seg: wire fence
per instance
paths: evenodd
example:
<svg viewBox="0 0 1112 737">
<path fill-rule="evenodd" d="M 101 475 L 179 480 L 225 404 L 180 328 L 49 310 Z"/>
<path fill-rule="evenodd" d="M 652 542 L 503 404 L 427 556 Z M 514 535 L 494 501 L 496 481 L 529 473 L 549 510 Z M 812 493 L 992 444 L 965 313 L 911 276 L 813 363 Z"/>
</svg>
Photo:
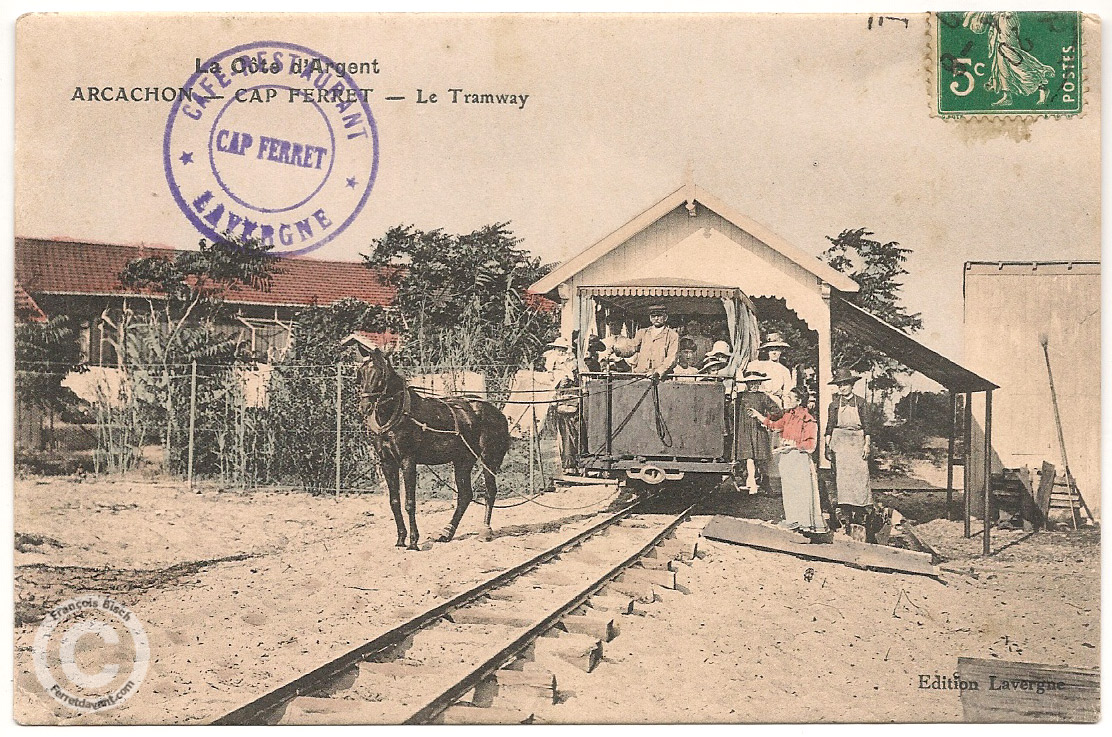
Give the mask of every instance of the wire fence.
<svg viewBox="0 0 1112 737">
<path fill-rule="evenodd" d="M 291 486 L 317 493 L 375 492 L 382 487 L 371 435 L 360 409 L 357 366 L 350 364 L 208 364 L 201 362 L 134 367 L 94 367 L 59 378 L 78 400 L 68 414 L 37 406 L 36 397 L 20 395 L 19 389 L 60 371 L 47 362 L 17 364 L 17 444 L 25 451 L 47 450 L 81 456 L 94 474 L 120 474 L 150 466 L 188 481 L 211 480 L 241 488 Z M 500 476 L 500 488 L 506 483 L 522 493 L 544 488 L 558 464 L 554 424 L 545 421 L 555 398 L 555 376 L 511 366 L 407 366 L 403 370 L 412 389 L 433 396 L 467 395 L 489 401 L 506 413 L 514 440 Z M 451 474 L 435 468 L 421 480 L 425 490 L 452 489 Z"/>
</svg>

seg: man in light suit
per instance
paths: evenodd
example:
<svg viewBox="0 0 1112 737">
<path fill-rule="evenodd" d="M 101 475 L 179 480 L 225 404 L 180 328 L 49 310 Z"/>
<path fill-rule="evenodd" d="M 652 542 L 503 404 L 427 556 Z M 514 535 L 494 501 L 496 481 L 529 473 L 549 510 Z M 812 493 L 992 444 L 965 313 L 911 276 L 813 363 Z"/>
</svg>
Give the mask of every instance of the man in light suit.
<svg viewBox="0 0 1112 737">
<path fill-rule="evenodd" d="M 634 340 L 637 352 L 630 367 L 634 373 L 653 374 L 661 376 L 668 372 L 676 362 L 679 344 L 678 332 L 667 325 L 668 315 L 664 305 L 652 305 L 649 310 L 651 326 L 637 331 Z"/>
</svg>

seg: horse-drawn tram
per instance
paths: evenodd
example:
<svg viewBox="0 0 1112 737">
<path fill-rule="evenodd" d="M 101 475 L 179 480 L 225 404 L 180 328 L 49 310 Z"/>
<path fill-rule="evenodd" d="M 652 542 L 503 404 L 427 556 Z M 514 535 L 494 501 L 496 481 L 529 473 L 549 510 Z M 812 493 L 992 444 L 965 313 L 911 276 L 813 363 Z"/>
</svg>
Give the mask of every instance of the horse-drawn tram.
<svg viewBox="0 0 1112 737">
<path fill-rule="evenodd" d="M 753 305 L 741 289 L 692 283 L 632 284 L 579 287 L 575 348 L 579 366 L 579 437 L 577 463 L 581 473 L 629 479 L 632 483 L 654 485 L 682 479 L 710 484 L 735 471 L 739 463 L 733 429 L 739 426 L 741 403 L 735 399 L 734 377 L 757 355 L 759 331 Z M 685 338 L 702 344 L 698 353 L 707 353 L 710 345 L 729 347 L 728 354 L 719 350 L 720 365 L 708 370 L 700 356 L 699 365 L 660 372 L 645 370 L 637 352 L 648 350 L 650 311 L 667 311 L 668 321 L 684 330 Z"/>
</svg>

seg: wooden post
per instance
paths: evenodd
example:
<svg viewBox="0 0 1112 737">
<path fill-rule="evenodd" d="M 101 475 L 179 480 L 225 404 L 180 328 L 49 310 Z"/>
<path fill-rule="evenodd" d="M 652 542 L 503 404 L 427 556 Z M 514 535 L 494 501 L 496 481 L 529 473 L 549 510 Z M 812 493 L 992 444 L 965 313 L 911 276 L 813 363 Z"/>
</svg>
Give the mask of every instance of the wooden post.
<svg viewBox="0 0 1112 737">
<path fill-rule="evenodd" d="M 992 495 L 991 490 L 992 450 L 991 439 L 992 403 L 992 389 L 986 390 L 985 407 L 984 446 L 984 486 L 983 555 L 987 556 L 991 553 L 990 534 L 991 521 L 990 516 Z"/>
<path fill-rule="evenodd" d="M 529 404 L 529 410 L 532 420 L 529 430 L 529 470 L 530 492 L 534 492 L 536 489 L 535 483 L 534 454 L 536 443 L 536 414 L 535 405 Z M 530 371 L 530 392 L 529 397 L 531 403 L 535 397 L 535 371 Z M 512 392 L 509 400 L 513 399 Z"/>
<path fill-rule="evenodd" d="M 190 400 L 189 411 L 188 438 L 187 465 L 187 483 L 189 488 L 192 489 L 193 480 L 195 433 L 196 403 L 197 373 L 197 362 L 193 359 L 191 366 Z"/>
<path fill-rule="evenodd" d="M 948 443 L 947 474 L 946 520 L 952 519 L 953 513 L 953 480 L 957 405 L 957 395 L 952 390 L 950 393 L 950 417 Z"/>
<path fill-rule="evenodd" d="M 964 537 L 971 538 L 971 468 L 970 464 L 972 439 L 972 392 L 965 392 L 964 431 L 963 495 L 964 501 Z"/>
<path fill-rule="evenodd" d="M 540 439 L 541 435 L 537 420 L 535 406 L 532 410 L 533 416 L 533 430 L 536 446 L 536 451 L 537 467 L 541 489 L 547 489 L 547 484 L 546 472 L 545 470 Z M 580 420 L 577 415 L 576 421 Z M 580 432 L 580 438 L 582 438 L 582 433 Z"/>
<path fill-rule="evenodd" d="M 535 444 L 535 418 L 529 429 L 529 472 L 530 492 L 536 491 L 535 480 L 534 458 Z"/>
<path fill-rule="evenodd" d="M 338 362 L 336 372 L 336 429 L 335 452 L 335 496 L 338 497 L 341 485 L 341 440 L 342 418 L 342 362 Z"/>
</svg>

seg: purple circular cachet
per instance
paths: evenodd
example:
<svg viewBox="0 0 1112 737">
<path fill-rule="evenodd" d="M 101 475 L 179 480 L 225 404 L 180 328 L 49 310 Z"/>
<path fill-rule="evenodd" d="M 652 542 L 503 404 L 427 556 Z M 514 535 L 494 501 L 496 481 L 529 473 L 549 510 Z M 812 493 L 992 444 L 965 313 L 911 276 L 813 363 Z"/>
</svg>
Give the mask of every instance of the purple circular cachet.
<svg viewBox="0 0 1112 737">
<path fill-rule="evenodd" d="M 359 88 L 347 72 L 324 55 L 297 44 L 270 41 L 239 45 L 201 63 L 185 85 L 190 95 L 177 98 L 170 111 L 163 142 L 164 166 L 170 189 L 179 207 L 204 236 L 214 240 L 229 238 L 257 240 L 274 247 L 272 252 L 286 257 L 307 253 L 333 240 L 356 218 L 370 196 L 377 172 L 379 156 L 377 129 L 367 98 L 369 90 Z"/>
</svg>

